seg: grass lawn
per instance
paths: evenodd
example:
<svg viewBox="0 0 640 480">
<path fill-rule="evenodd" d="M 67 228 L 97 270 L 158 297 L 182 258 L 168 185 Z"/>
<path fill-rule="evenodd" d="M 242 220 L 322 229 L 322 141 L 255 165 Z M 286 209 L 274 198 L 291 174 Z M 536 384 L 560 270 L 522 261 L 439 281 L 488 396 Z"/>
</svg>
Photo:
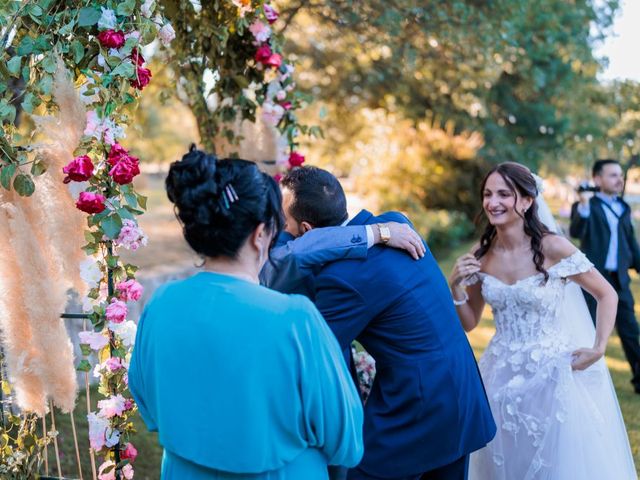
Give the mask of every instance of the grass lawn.
<svg viewBox="0 0 640 480">
<path fill-rule="evenodd" d="M 615 332 L 609 343 L 607 354 L 607 362 L 613 378 L 630 439 L 636 465 L 640 468 L 640 395 L 635 394 L 629 382 L 630 371 L 623 354 L 618 337 Z M 138 418 L 136 424 L 138 433 L 132 440 L 140 454 L 134 464 L 136 470 L 135 478 L 139 480 L 158 480 L 162 452 L 157 442 L 156 435 L 149 433 Z M 61 453 L 62 472 L 68 478 L 79 478 L 76 465 L 72 434 L 69 416 L 57 413 L 56 417 Z M 88 451 L 88 435 L 86 417 L 86 400 L 83 392 L 79 398 L 75 415 L 81 449 L 82 466 L 84 478 L 92 478 Z M 477 357 L 481 355 L 494 332 L 493 322 L 487 309 L 479 326 L 468 335 Z M 466 251 L 467 246 L 440 260 L 443 271 L 448 274 L 455 258 Z M 49 473 L 54 474 L 56 470 L 52 445 L 49 449 Z M 640 279 L 634 278 L 633 287 L 636 298 L 640 299 Z M 98 395 L 94 390 L 92 394 L 93 405 L 98 399 Z M 638 313 L 640 318 L 640 305 L 637 305 Z"/>
</svg>

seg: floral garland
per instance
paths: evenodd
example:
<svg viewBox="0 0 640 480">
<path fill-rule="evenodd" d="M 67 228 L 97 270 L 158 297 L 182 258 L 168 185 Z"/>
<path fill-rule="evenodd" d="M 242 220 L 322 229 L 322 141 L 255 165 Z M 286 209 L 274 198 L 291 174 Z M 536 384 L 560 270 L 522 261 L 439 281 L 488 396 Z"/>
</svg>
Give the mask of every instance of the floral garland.
<svg viewBox="0 0 640 480">
<path fill-rule="evenodd" d="M 134 472 L 132 464 L 138 453 L 129 437 L 133 430 L 131 417 L 136 411 L 136 405 L 128 394 L 128 367 L 137 325 L 128 318 L 127 302 L 135 302 L 141 298 L 143 288 L 135 279 L 136 266 L 122 263 L 117 253 L 120 248 L 135 250 L 148 242 L 135 219 L 146 207 L 146 198 L 135 192 L 131 181 L 140 173 L 139 160 L 117 141 L 124 136 L 124 127 L 129 121 L 125 107 L 134 101 L 135 91 L 142 91 L 151 81 L 152 75 L 141 52 L 142 46 L 154 40 L 156 34 L 163 44 L 168 45 L 174 37 L 173 28 L 158 13 L 153 19 L 154 2 L 147 0 L 140 6 L 138 16 L 135 10 L 127 15 L 118 5 L 116 10 L 102 7 L 94 38 L 100 48 L 94 68 L 84 70 L 85 80 L 81 88 L 85 104 L 96 107 L 87 112 L 86 128 L 77 155 L 63 170 L 66 176 L 64 182 L 86 182 L 83 191 L 78 196 L 76 207 L 89 215 L 84 251 L 92 257 L 83 265 L 84 277 L 91 287 L 88 297 L 94 302 L 84 305 L 95 330 L 79 333 L 83 355 L 97 354 L 99 361 L 92 374 L 99 379 L 99 393 L 105 398 L 97 402 L 97 411 L 88 413 L 90 447 L 104 460 L 98 469 L 98 479 L 133 478 Z M 83 372 L 92 368 L 85 358 L 77 368 Z"/>
<path fill-rule="evenodd" d="M 219 100 L 212 114 L 222 126 L 221 133 L 232 142 L 238 140 L 232 126 L 238 112 L 245 119 L 254 120 L 257 107 L 261 108 L 261 118 L 264 123 L 277 129 L 285 143 L 279 146 L 276 158 L 276 165 L 281 172 L 301 166 L 305 161 L 305 156 L 298 150 L 300 134 L 321 136 L 320 128 L 314 126 L 310 127 L 299 123 L 295 112 L 305 104 L 307 97 L 297 91 L 293 75 L 295 69 L 292 63 L 284 58 L 282 47 L 282 39 L 273 29 L 279 17 L 277 10 L 267 2 L 262 1 L 252 2 L 248 0 L 230 0 L 237 9 L 227 29 L 231 37 L 226 37 L 217 48 L 222 49 L 232 44 L 236 57 L 229 60 L 229 65 L 223 59 L 218 66 L 221 76 L 243 61 L 246 68 L 245 83 L 239 81 L 217 82 L 212 89 Z M 277 173 L 275 178 L 280 179 L 281 173 Z M 220 6 L 218 13 L 226 10 Z"/>
</svg>

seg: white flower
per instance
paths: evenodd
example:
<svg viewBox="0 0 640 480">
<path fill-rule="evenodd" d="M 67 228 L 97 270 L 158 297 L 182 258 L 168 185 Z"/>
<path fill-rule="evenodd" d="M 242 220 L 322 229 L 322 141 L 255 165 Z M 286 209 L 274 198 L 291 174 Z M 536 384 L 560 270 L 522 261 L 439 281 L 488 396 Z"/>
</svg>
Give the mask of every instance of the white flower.
<svg viewBox="0 0 640 480">
<path fill-rule="evenodd" d="M 222 101 L 219 106 L 220 109 L 233 106 L 234 102 L 234 101 L 233 97 L 225 97 Z"/>
<path fill-rule="evenodd" d="M 109 329 L 115 333 L 122 341 L 125 347 L 129 347 L 134 346 L 137 329 L 137 325 L 132 320 L 128 320 L 117 325 L 110 321 Z"/>
<path fill-rule="evenodd" d="M 283 90 L 281 90 L 277 92 L 276 97 L 277 100 L 282 101 L 286 99 L 287 93 Z"/>
<path fill-rule="evenodd" d="M 263 121 L 269 125 L 276 126 L 280 121 L 285 112 L 284 108 L 282 106 L 269 102 L 265 102 L 262 106 L 262 117 Z"/>
<path fill-rule="evenodd" d="M 141 7 L 141 13 L 144 17 L 149 18 L 150 18 L 152 14 L 155 7 L 155 0 L 145 0 Z"/>
<path fill-rule="evenodd" d="M 111 428 L 106 431 L 105 442 L 105 446 L 109 448 L 110 448 L 116 445 L 120 440 L 120 432 L 116 429 L 111 429 Z"/>
<path fill-rule="evenodd" d="M 168 22 L 163 25 L 163 26 L 158 32 L 158 36 L 165 47 L 168 47 L 175 38 L 175 32 L 171 24 Z"/>
<path fill-rule="evenodd" d="M 102 13 L 101 17 L 98 21 L 98 28 L 102 30 L 115 29 L 117 24 L 117 20 L 115 14 L 113 10 L 101 7 Z"/>
<path fill-rule="evenodd" d="M 102 273 L 96 260 L 92 257 L 88 257 L 80 263 L 80 275 L 81 279 L 85 282 L 90 289 L 96 288 L 99 282 L 102 278 Z"/>
<path fill-rule="evenodd" d="M 87 416 L 89 429 L 89 434 L 90 446 L 95 450 L 100 450 L 105 444 L 106 431 L 109 426 L 109 421 L 105 418 L 91 411 Z"/>
<path fill-rule="evenodd" d="M 109 341 L 108 338 L 103 335 L 99 332 L 84 331 L 78 333 L 80 343 L 84 344 L 88 344 L 92 350 L 100 350 L 107 345 Z"/>
</svg>

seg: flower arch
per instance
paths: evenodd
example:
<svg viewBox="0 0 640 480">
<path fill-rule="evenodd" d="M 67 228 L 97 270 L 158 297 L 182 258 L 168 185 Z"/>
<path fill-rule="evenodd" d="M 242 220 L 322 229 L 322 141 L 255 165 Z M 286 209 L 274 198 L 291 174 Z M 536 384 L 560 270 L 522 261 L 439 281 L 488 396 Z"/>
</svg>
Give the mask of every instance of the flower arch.
<svg viewBox="0 0 640 480">
<path fill-rule="evenodd" d="M 87 376 L 92 369 L 99 377 L 100 400 L 89 408 L 89 436 L 93 479 L 133 478 L 136 449 L 130 439 L 133 433 L 131 418 L 137 409 L 127 390 L 127 368 L 136 325 L 128 316 L 128 302 L 139 301 L 143 289 L 136 279 L 137 266 L 123 262 L 118 252 L 145 246 L 147 240 L 136 219 L 146 210 L 146 198 L 134 189 L 133 179 L 140 174 L 139 161 L 121 142 L 141 94 L 153 78 L 145 53 L 174 44 L 172 54 L 183 59 L 186 88 L 202 88 L 206 71 L 214 75 L 210 93 L 218 99 L 216 107 L 199 116 L 201 138 L 207 147 L 214 148 L 213 139 L 223 137 L 231 147 L 242 140 L 237 131 L 237 121 L 255 121 L 258 111 L 263 122 L 280 132 L 286 147 L 273 161 L 283 170 L 301 165 L 305 157 L 297 150 L 300 133 L 319 133 L 299 124 L 295 113 L 305 100 L 294 90 L 293 65 L 282 57 L 282 39 L 271 29 L 279 15 L 273 6 L 262 0 L 226 0 L 200 11 L 213 21 L 209 47 L 217 52 L 204 61 L 188 26 L 181 24 L 186 3 L 193 10 L 198 2 L 139 0 L 113 0 L 76 2 L 69 0 L 4 1 L 0 6 L 0 40 L 3 47 L 0 74 L 0 243 L 11 251 L 0 260 L 0 274 L 13 273 L 0 282 L 0 291 L 10 294 L 0 307 L 3 356 L 9 382 L 3 382 L 3 391 L 21 411 L 41 417 L 54 405 L 73 413 L 77 393 L 71 345 L 59 315 L 66 303 L 66 289 L 72 287 L 84 297 L 82 315 L 88 322 L 78 338 L 84 356 L 75 367 Z M 36 455 L 49 439 L 36 436 L 34 416 L 12 417 L 29 439 L 26 457 Z M 0 472 L 36 474 L 37 462 L 15 461 L 14 450 L 0 449 Z M 0 428 L 10 438 L 11 427 L 4 421 Z M 207 106 L 192 104 L 194 111 Z"/>
</svg>

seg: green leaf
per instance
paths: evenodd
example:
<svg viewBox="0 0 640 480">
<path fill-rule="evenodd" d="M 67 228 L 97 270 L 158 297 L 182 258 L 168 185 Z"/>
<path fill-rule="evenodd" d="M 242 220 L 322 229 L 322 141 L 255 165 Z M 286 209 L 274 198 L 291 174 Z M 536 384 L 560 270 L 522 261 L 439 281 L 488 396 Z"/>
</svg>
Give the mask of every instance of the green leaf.
<svg viewBox="0 0 640 480">
<path fill-rule="evenodd" d="M 115 239 L 119 234 L 122 227 L 122 219 L 117 214 L 112 214 L 104 219 L 101 223 L 101 227 L 107 237 L 111 239 Z"/>
<path fill-rule="evenodd" d="M 135 74 L 135 68 L 132 62 L 126 61 L 119 64 L 111 73 L 112 76 L 122 76 L 126 78 L 132 78 Z"/>
<path fill-rule="evenodd" d="M 73 54 L 73 58 L 75 63 L 79 63 L 82 59 L 84 57 L 85 51 L 84 47 L 79 40 L 75 40 L 71 43 L 70 47 Z"/>
<path fill-rule="evenodd" d="M 131 264 L 126 264 L 124 267 L 125 272 L 127 276 L 127 278 L 133 278 L 139 267 L 136 266 Z"/>
<path fill-rule="evenodd" d="M 48 73 L 52 74 L 56 72 L 57 66 L 56 60 L 53 54 L 50 54 L 46 56 L 42 62 L 42 66 L 44 70 Z"/>
<path fill-rule="evenodd" d="M 43 161 L 39 160 L 38 161 L 34 161 L 31 168 L 31 174 L 35 177 L 37 177 L 41 175 L 46 172 L 47 168 L 45 163 Z"/>
<path fill-rule="evenodd" d="M 83 355 L 88 356 L 92 354 L 92 350 L 89 344 L 79 344 L 80 348 Z"/>
<path fill-rule="evenodd" d="M 32 195 L 35 190 L 35 185 L 31 177 L 23 173 L 19 173 L 14 179 L 13 186 L 17 193 L 21 196 L 27 197 Z"/>
<path fill-rule="evenodd" d="M 59 33 L 60 35 L 65 36 L 69 35 L 73 32 L 73 28 L 75 24 L 75 19 L 72 19 L 71 21 L 60 28 Z"/>
<path fill-rule="evenodd" d="M 138 202 L 136 194 L 130 191 L 124 192 L 124 196 L 125 200 L 130 207 L 135 208 L 138 206 Z"/>
<path fill-rule="evenodd" d="M 134 13 L 135 5 L 135 0 L 126 0 L 118 5 L 116 11 L 117 14 L 123 16 L 130 16 Z"/>
<path fill-rule="evenodd" d="M 94 255 L 98 252 L 98 248 L 97 245 L 93 244 L 87 244 L 81 248 L 85 253 L 88 256 Z"/>
<path fill-rule="evenodd" d="M 11 181 L 14 175 L 17 168 L 15 164 L 9 164 L 1 167 L 0 170 L 0 185 L 7 190 L 11 190 Z"/>
<path fill-rule="evenodd" d="M 52 42 L 50 38 L 45 35 L 41 35 L 36 38 L 33 45 L 33 49 L 34 53 L 42 53 L 51 50 L 52 46 Z"/>
<path fill-rule="evenodd" d="M 101 16 L 101 12 L 96 9 L 92 7 L 85 7 L 80 9 L 78 22 L 78 26 L 83 27 L 93 26 L 97 23 Z"/>
<path fill-rule="evenodd" d="M 16 56 L 12 58 L 7 62 L 7 68 L 10 73 L 14 76 L 18 76 L 20 71 L 22 57 L 18 56 Z"/>
<path fill-rule="evenodd" d="M 125 208 L 121 208 L 117 210 L 117 212 L 120 216 L 121 218 L 126 219 L 135 220 L 135 216 L 128 210 L 132 207 L 127 207 Z"/>
<path fill-rule="evenodd" d="M 52 89 L 53 81 L 53 77 L 48 74 L 44 74 L 38 85 L 43 94 L 48 95 L 51 93 Z"/>
<path fill-rule="evenodd" d="M 92 368 L 90 363 L 85 359 L 83 359 L 78 365 L 76 369 L 78 370 L 76 371 L 89 372 L 90 372 Z"/>
<path fill-rule="evenodd" d="M 22 39 L 17 49 L 16 53 L 20 56 L 30 55 L 33 51 L 34 46 L 34 42 L 32 38 L 28 36 L 22 37 Z"/>
<path fill-rule="evenodd" d="M 32 93 L 28 92 L 25 96 L 22 103 L 22 108 L 28 113 L 33 113 L 34 107 L 40 105 L 41 100 Z"/>
<path fill-rule="evenodd" d="M 10 123 L 14 123 L 16 115 L 16 109 L 13 105 L 8 103 L 6 99 L 2 99 L 0 102 L 0 120 L 7 119 Z"/>
</svg>

